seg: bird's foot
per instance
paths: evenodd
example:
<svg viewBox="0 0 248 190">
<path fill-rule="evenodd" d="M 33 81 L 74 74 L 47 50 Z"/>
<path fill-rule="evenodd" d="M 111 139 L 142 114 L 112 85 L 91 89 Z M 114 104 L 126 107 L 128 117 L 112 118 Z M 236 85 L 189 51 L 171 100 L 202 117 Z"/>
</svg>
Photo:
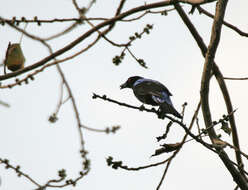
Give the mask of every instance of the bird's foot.
<svg viewBox="0 0 248 190">
<path fill-rule="evenodd" d="M 139 108 L 140 111 L 143 111 L 145 108 L 144 104 L 142 104 Z"/>
<path fill-rule="evenodd" d="M 153 107 L 150 109 L 154 112 L 157 112 L 157 110 Z"/>
<path fill-rule="evenodd" d="M 157 110 L 158 119 L 159 118 L 160 119 L 164 119 L 165 117 L 165 115 L 160 108 Z"/>
</svg>

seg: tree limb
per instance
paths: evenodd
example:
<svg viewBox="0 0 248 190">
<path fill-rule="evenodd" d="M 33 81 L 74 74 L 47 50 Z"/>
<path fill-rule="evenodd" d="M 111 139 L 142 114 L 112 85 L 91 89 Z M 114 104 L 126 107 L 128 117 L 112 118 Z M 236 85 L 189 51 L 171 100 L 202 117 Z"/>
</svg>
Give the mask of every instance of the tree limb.
<svg viewBox="0 0 248 190">
<path fill-rule="evenodd" d="M 0 75 L 0 81 L 8 79 L 29 71 L 39 67 L 47 63 L 47 62 L 68 51 L 78 44 L 83 41 L 87 38 L 92 34 L 102 28 L 108 25 L 112 25 L 116 22 L 128 16 L 138 12 L 154 8 L 164 7 L 166 6 L 173 5 L 178 2 L 181 2 L 177 0 L 169 0 L 167 1 L 163 1 L 155 3 L 143 5 L 129 10 L 97 25 L 93 28 L 89 30 L 66 46 L 56 51 L 52 54 L 37 62 L 31 65 L 17 71 L 4 75 Z M 187 0 L 183 1 L 182 2 L 195 5 L 211 2 L 214 0 Z M 10 22 L 5 22 L 9 25 L 14 25 Z M 4 18 L 0 17 L 0 19 L 5 20 Z"/>
<path fill-rule="evenodd" d="M 196 29 L 187 16 L 179 4 L 176 4 L 175 7 L 183 21 L 186 25 L 196 41 L 198 45 L 201 50 L 203 56 L 205 57 L 206 51 L 207 53 L 207 48 L 203 40 Z M 213 70 L 216 78 L 218 82 L 225 100 L 226 106 L 227 106 L 228 114 L 230 114 L 233 110 L 232 105 L 228 91 L 224 81 L 221 73 L 217 65 L 214 62 L 213 66 Z M 233 137 L 233 141 L 236 147 L 239 149 L 239 144 L 236 126 L 233 114 L 230 118 L 230 123 L 233 133 L 232 132 Z M 236 158 L 238 162 L 238 165 L 242 166 L 242 161 L 240 153 L 239 154 L 236 150 Z M 236 177 L 234 176 L 239 174 L 238 173 L 234 167 L 232 166 L 234 165 L 228 165 L 228 168 L 232 168 L 231 170 L 235 172 L 231 172 L 233 177 Z M 246 180 L 242 176 L 241 178 L 241 182 L 243 185 L 243 187 L 247 188 Z M 224 161 L 228 163 L 229 158 L 225 155 L 226 160 Z M 243 173 L 241 168 L 239 172 Z M 222 157 L 223 159 L 223 155 L 222 153 Z"/>
</svg>

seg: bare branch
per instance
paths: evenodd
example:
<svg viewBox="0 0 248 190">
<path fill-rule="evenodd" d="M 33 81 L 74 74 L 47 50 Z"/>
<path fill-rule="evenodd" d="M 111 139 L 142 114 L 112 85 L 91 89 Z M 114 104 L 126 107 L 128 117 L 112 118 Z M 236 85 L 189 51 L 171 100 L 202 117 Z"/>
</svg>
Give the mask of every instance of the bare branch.
<svg viewBox="0 0 248 190">
<path fill-rule="evenodd" d="M 193 5 L 197 5 L 204 4 L 216 1 L 217 0 L 181 0 L 177 2 L 187 3 Z"/>
<path fill-rule="evenodd" d="M 163 7 L 175 4 L 175 3 L 179 1 L 173 0 L 169 1 L 163 1 L 155 3 L 143 5 L 129 10 L 112 18 L 97 25 L 93 28 L 84 33 L 83 35 L 73 41 L 69 44 L 50 55 L 39 61 L 31 65 L 17 71 L 4 75 L 0 75 L 0 81 L 14 77 L 26 72 L 30 71 L 41 66 L 45 64 L 49 61 L 71 49 L 78 44 L 83 41 L 87 38 L 92 34 L 102 28 L 108 25 L 112 26 L 115 22 L 119 21 L 128 16 L 138 12 L 150 9 L 155 8 Z M 211 0 L 207 1 L 202 0 L 197 3 L 199 4 L 209 2 L 211 2 Z M 8 23 L 6 24 L 13 25 L 13 24 L 9 22 L 5 22 Z M 0 19 L 4 20 L 4 18 L 0 17 Z M 197 2 L 193 2 L 194 5 Z M 186 2 L 189 3 L 191 2 Z"/>
<path fill-rule="evenodd" d="M 10 164 L 9 161 L 10 160 L 5 159 L 1 159 L 0 157 L 0 164 L 4 164 L 6 169 L 10 169 L 9 168 L 15 171 L 19 177 L 22 176 L 29 180 L 31 182 L 35 185 L 39 187 L 40 187 L 42 186 L 27 174 L 23 172 L 20 170 L 20 166 L 16 166 L 16 167 Z"/>
<path fill-rule="evenodd" d="M 222 22 L 224 17 L 225 9 L 227 4 L 227 0 L 222 2 L 220 1 L 218 2 L 216 8 L 216 12 L 212 29 L 210 43 L 205 56 L 204 70 L 203 71 L 201 83 L 201 93 L 202 108 L 205 124 L 207 128 L 211 126 L 212 124 L 211 114 L 209 106 L 209 85 L 211 76 L 211 72 L 214 64 L 214 59 L 217 48 L 219 43 L 221 32 Z M 217 137 L 214 130 L 209 128 L 208 132 L 211 139 L 212 140 L 217 138 Z"/>
<path fill-rule="evenodd" d="M 29 79 L 34 80 L 34 76 L 42 72 L 46 69 L 51 66 L 58 65 L 56 64 L 62 63 L 66 61 L 70 60 L 84 52 L 91 48 L 93 45 L 97 43 L 97 42 L 100 38 L 100 36 L 98 36 L 95 40 L 86 47 L 72 55 L 60 60 L 53 61 L 52 63 L 49 63 L 43 66 L 42 68 L 38 69 L 32 73 L 27 75 L 27 76 L 22 79 L 16 79 L 16 81 L 17 82 L 6 85 L 1 85 L 0 88 L 10 88 L 14 87 L 18 85 L 22 85 L 23 83 L 28 84 Z"/>
<path fill-rule="evenodd" d="M 248 77 L 240 78 L 227 77 L 223 77 L 223 79 L 230 80 L 248 80 Z"/>
<path fill-rule="evenodd" d="M 196 29 L 183 10 L 180 6 L 176 4 L 175 7 L 179 14 L 182 19 L 188 28 L 198 45 L 201 51 L 204 58 L 207 51 L 207 47 Z M 226 105 L 228 112 L 228 114 L 232 113 L 233 111 L 231 100 L 224 80 L 221 72 L 216 64 L 214 64 L 214 69 L 213 67 L 214 74 L 217 80 L 223 95 Z M 239 147 L 239 142 L 235 120 L 233 115 L 231 115 L 230 119 L 230 123 L 232 130 L 233 141 L 235 146 L 238 147 Z M 236 151 L 236 157 L 238 164 L 238 165 L 243 166 L 243 165 L 240 153 Z M 237 175 L 238 174 L 233 174 L 233 176 Z M 241 170 L 240 170 L 241 172 L 243 171 Z M 225 157 L 227 156 L 226 154 Z"/>
<path fill-rule="evenodd" d="M 223 21 L 223 24 L 236 32 L 242 36 L 248 37 L 248 33 L 246 33 L 242 31 L 237 27 L 225 21 Z M 200 14 L 201 13 L 202 13 L 207 16 L 211 18 L 214 18 L 214 15 L 210 13 L 201 7 L 199 6 L 197 6 L 197 8 Z"/>
<path fill-rule="evenodd" d="M 117 104 L 121 106 L 124 106 L 129 108 L 136 109 L 142 111 L 151 112 L 157 114 L 158 114 L 158 111 L 153 108 L 152 109 L 148 109 L 143 106 L 142 108 L 140 107 L 134 106 L 121 102 L 117 101 L 107 97 L 106 95 L 101 96 L 94 93 L 93 94 L 92 98 L 94 99 L 99 98 L 103 100 Z"/>
<path fill-rule="evenodd" d="M 160 181 L 156 189 L 158 190 L 161 186 L 164 179 L 166 175 L 172 160 L 173 160 L 174 156 L 175 158 L 176 156 L 179 152 L 183 146 L 182 146 L 178 149 L 177 149 L 169 159 L 166 165 L 166 167 L 164 171 Z M 201 106 L 201 102 L 200 100 L 197 106 L 196 110 L 193 116 L 190 124 L 188 129 L 189 131 L 191 130 L 196 119 L 199 112 L 200 106 Z M 188 133 L 186 133 L 183 138 L 180 144 L 184 144 L 185 143 L 188 136 Z"/>
<path fill-rule="evenodd" d="M 11 107 L 10 106 L 9 104 L 5 102 L 0 100 L 0 105 L 7 107 Z"/>
</svg>

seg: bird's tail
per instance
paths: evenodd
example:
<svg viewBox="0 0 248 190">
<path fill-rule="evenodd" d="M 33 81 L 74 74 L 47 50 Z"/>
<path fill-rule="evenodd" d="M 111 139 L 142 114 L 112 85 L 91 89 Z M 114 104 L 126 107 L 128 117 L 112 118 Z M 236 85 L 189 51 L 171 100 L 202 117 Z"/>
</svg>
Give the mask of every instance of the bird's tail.
<svg viewBox="0 0 248 190">
<path fill-rule="evenodd" d="M 181 114 L 179 114 L 175 108 L 171 105 L 166 103 L 164 103 L 160 105 L 159 110 L 162 117 L 164 117 L 165 114 L 171 114 L 179 118 L 182 118 Z"/>
</svg>

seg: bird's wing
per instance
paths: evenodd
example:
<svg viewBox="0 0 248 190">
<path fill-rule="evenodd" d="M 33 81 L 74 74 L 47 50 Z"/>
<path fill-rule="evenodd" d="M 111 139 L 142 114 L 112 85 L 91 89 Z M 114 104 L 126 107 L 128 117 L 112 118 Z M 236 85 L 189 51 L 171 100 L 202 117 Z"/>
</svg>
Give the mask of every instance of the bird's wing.
<svg viewBox="0 0 248 190">
<path fill-rule="evenodd" d="M 162 92 L 162 97 L 160 96 L 152 95 L 152 98 L 156 103 L 161 104 L 166 103 L 172 106 L 173 106 L 173 105 L 170 98 L 168 94 L 164 92 Z"/>
<path fill-rule="evenodd" d="M 140 79 L 135 85 L 134 83 L 133 89 L 135 92 L 136 93 L 140 95 L 151 95 L 153 100 L 157 103 L 160 104 L 164 102 L 165 102 L 172 105 L 172 103 L 169 96 L 171 96 L 172 95 L 166 87 L 162 84 L 157 81 L 152 80 L 148 79 Z"/>
<path fill-rule="evenodd" d="M 162 92 L 164 92 L 169 95 L 167 96 L 172 96 L 172 95 L 168 89 L 161 83 L 157 81 L 149 79 L 140 79 L 136 81 L 133 86 L 133 89 L 136 89 L 134 90 L 140 93 L 138 94 L 143 94 L 143 95 L 148 93 L 152 93 L 154 95 L 158 96 L 163 97 Z"/>
</svg>

